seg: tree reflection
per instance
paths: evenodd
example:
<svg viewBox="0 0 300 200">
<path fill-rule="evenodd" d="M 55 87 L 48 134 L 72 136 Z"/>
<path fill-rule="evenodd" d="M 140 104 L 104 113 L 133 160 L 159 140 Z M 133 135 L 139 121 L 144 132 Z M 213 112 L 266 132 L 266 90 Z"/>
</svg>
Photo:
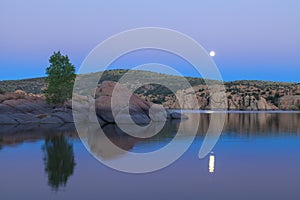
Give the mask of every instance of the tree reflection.
<svg viewBox="0 0 300 200">
<path fill-rule="evenodd" d="M 73 173 L 74 167 L 75 165 L 73 148 L 73 144 L 68 141 L 63 135 L 59 135 L 61 136 L 49 137 L 45 139 L 45 143 L 42 148 L 44 152 L 44 158 L 45 170 L 48 174 L 48 183 L 54 190 L 58 190 L 60 186 L 61 187 L 66 185 L 68 179 Z"/>
</svg>

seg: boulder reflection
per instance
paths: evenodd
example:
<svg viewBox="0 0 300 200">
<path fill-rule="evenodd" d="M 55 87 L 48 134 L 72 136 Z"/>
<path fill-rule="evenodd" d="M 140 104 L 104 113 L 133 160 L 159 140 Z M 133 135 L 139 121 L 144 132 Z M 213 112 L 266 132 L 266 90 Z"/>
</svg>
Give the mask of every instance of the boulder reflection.
<svg viewBox="0 0 300 200">
<path fill-rule="evenodd" d="M 130 151 L 138 141 L 142 140 L 141 139 L 129 136 L 129 135 L 123 133 L 117 126 L 113 125 L 108 125 L 104 127 L 102 128 L 104 129 L 99 129 L 88 132 L 87 137 L 88 145 L 90 149 L 96 156 L 105 160 L 114 158 L 126 153 L 126 151 Z M 111 142 L 119 147 L 120 149 L 111 148 Z M 108 136 L 109 140 L 106 140 Z"/>
<path fill-rule="evenodd" d="M 80 126 L 84 128 L 78 132 L 82 139 L 87 139 L 87 145 L 91 152 L 97 157 L 104 160 L 115 159 L 120 156 L 125 155 L 127 151 L 133 152 L 137 152 L 135 148 L 137 145 L 142 146 L 146 146 L 146 143 L 152 143 L 155 149 L 152 148 L 150 151 L 158 150 L 172 140 L 175 134 L 180 134 L 188 137 L 190 134 L 197 121 L 195 116 L 198 115 L 200 119 L 198 131 L 198 136 L 204 137 L 210 124 L 210 119 L 211 115 L 219 115 L 216 113 L 193 113 L 188 115 L 189 119 L 181 122 L 184 131 L 177 133 L 180 120 L 172 120 L 167 122 L 162 130 L 158 134 L 148 138 L 140 138 L 131 136 L 123 132 L 118 126 L 113 124 L 104 126 L 101 129 L 97 128 L 93 129 L 94 126 Z M 266 113 L 263 112 L 259 113 L 227 113 L 222 136 L 239 136 L 247 138 L 253 136 L 261 135 L 270 136 L 280 136 L 280 134 L 299 134 L 300 130 L 298 123 L 300 120 L 300 113 Z M 152 135 L 152 132 L 156 130 L 154 125 L 150 130 L 146 129 L 140 133 L 143 136 Z M 112 143 L 120 148 L 120 149 L 112 148 Z M 147 148 L 145 148 L 143 152 L 149 152 Z"/>
<path fill-rule="evenodd" d="M 63 135 L 59 135 L 61 136 L 49 137 L 45 138 L 45 143 L 42 148 L 44 152 L 44 157 L 45 171 L 48 175 L 48 183 L 54 190 L 58 190 L 61 187 L 66 186 L 68 179 L 73 173 L 75 165 L 73 148 L 73 144 L 68 141 Z"/>
<path fill-rule="evenodd" d="M 147 138 L 140 138 L 128 135 L 124 132 L 116 125 L 111 124 L 105 126 L 100 129 L 98 128 L 93 130 L 89 129 L 83 130 L 78 134 L 83 138 L 87 138 L 87 143 L 90 150 L 95 155 L 99 158 L 105 160 L 113 159 L 125 154 L 129 151 L 132 152 L 137 152 L 133 150 L 137 143 L 157 143 L 152 151 L 159 149 L 167 143 L 172 140 L 172 139 L 176 133 L 177 128 L 176 125 L 178 123 L 167 123 L 161 131 L 157 135 Z M 143 136 L 151 135 L 156 127 L 162 127 L 159 123 L 158 125 L 155 124 L 151 127 L 146 129 L 139 134 L 143 134 Z M 115 148 L 111 145 L 113 144 L 120 148 Z M 161 142 L 164 141 L 164 144 Z"/>
</svg>

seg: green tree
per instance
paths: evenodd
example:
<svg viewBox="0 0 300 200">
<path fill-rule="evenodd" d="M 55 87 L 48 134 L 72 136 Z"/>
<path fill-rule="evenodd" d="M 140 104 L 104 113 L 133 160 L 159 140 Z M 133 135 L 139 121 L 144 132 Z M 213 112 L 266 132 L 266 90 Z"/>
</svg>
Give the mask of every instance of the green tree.
<svg viewBox="0 0 300 200">
<path fill-rule="evenodd" d="M 54 52 L 54 54 L 49 58 L 50 65 L 46 70 L 46 74 L 48 75 L 46 79 L 47 89 L 43 90 L 46 96 L 47 103 L 62 104 L 68 99 L 71 98 L 72 94 L 73 86 L 75 78 L 75 69 L 73 65 L 71 64 L 69 59 L 67 55 L 65 56 L 60 53 L 60 51 L 56 52 Z"/>
</svg>

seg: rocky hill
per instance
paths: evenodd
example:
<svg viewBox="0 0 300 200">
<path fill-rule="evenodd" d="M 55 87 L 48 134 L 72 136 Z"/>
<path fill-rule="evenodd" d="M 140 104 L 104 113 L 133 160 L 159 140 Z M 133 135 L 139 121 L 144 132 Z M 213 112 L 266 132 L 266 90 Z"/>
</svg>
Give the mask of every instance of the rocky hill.
<svg viewBox="0 0 300 200">
<path fill-rule="evenodd" d="M 226 94 L 227 100 L 227 109 L 230 110 L 300 110 L 300 84 L 279 84 L 277 85 L 273 84 L 267 85 L 255 84 L 251 85 L 244 81 L 244 85 L 237 82 L 225 83 Z M 183 90 L 179 90 L 175 95 L 184 96 L 188 96 L 191 91 L 195 91 L 200 109 L 210 109 L 210 94 L 209 90 L 206 85 L 198 85 L 193 87 L 193 90 L 187 89 Z M 163 102 L 164 107 L 169 108 L 179 108 L 179 105 L 174 94 L 165 97 L 166 101 Z M 182 107 L 185 109 L 194 109 L 194 108 L 187 97 Z"/>
<path fill-rule="evenodd" d="M 43 88 L 45 83 L 44 82 L 45 78 L 41 77 L 43 78 L 37 78 L 18 80 L 14 80 L 0 81 L 0 94 L 6 92 L 13 92 L 17 90 L 22 90 L 28 93 L 37 94 L 41 94 L 42 92 L 42 88 Z"/>
<path fill-rule="evenodd" d="M 240 81 L 226 82 L 224 83 L 226 91 L 227 101 L 227 106 L 229 110 L 275 110 L 279 109 L 286 110 L 300 110 L 300 83 L 279 82 L 263 81 L 254 81 L 242 80 Z M 182 88 L 183 83 L 179 77 L 175 76 L 145 71 L 139 71 L 137 70 L 133 72 L 137 78 L 132 84 L 138 84 L 142 78 L 147 83 L 150 83 L 137 89 L 135 93 L 139 96 L 150 102 L 162 104 L 167 108 L 179 108 L 175 96 L 168 88 L 155 84 L 149 84 L 152 83 L 159 82 L 159 80 L 166 80 L 178 90 L 177 93 L 183 94 L 187 94 L 189 90 L 188 88 Z M 22 90 L 28 93 L 37 94 L 41 94 L 44 86 L 45 88 L 44 78 L 36 78 L 31 79 L 8 81 L 0 81 L 0 93 L 11 92 L 18 90 Z M 205 84 L 205 80 L 201 78 L 185 77 L 196 92 L 197 98 L 201 109 L 209 109 L 210 107 L 209 91 Z M 129 70 L 112 70 L 101 73 L 103 72 L 95 73 L 96 77 L 103 75 L 99 83 L 107 80 L 110 81 L 117 81 Z M 85 75 L 80 75 L 80 78 L 87 79 L 83 83 L 90 84 L 91 80 Z M 194 109 L 189 104 L 189 102 L 185 102 L 184 108 L 189 109 Z M 206 80 L 212 84 L 219 85 L 220 81 Z"/>
</svg>

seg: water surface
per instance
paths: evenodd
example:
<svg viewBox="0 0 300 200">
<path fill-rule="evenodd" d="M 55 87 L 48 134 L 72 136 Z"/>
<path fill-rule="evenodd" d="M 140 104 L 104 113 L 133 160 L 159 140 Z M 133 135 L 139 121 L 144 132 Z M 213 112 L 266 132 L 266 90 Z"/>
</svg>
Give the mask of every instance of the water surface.
<svg viewBox="0 0 300 200">
<path fill-rule="evenodd" d="M 209 113 L 189 113 L 189 120 L 182 122 L 186 131 L 182 138 L 189 137 L 189 127 L 195 126 L 193 116 L 200 115 L 200 121 L 198 134 L 189 150 L 178 160 L 168 167 L 155 172 L 144 174 L 129 174 L 116 171 L 105 166 L 96 160 L 85 148 L 79 139 L 74 126 L 71 124 L 60 127 L 46 126 L 37 127 L 32 125 L 14 127 L 10 126 L 0 126 L 0 199 L 131 199 L 240 199 L 300 199 L 300 125 L 300 113 L 269 113 L 265 112 L 247 113 L 232 113 L 228 114 L 223 132 L 212 153 L 203 159 L 197 157 L 207 128 L 209 124 Z M 145 152 L 154 151 L 169 143 L 176 133 L 179 121 L 173 121 L 166 124 L 162 132 L 155 136 L 148 139 L 142 139 L 134 138 L 124 134 L 116 127 L 112 125 L 105 127 L 105 132 L 113 142 L 122 148 L 134 152 Z M 118 159 L 127 155 L 101 154 L 101 149 L 90 147 L 93 151 L 98 152 L 107 159 Z"/>
</svg>

